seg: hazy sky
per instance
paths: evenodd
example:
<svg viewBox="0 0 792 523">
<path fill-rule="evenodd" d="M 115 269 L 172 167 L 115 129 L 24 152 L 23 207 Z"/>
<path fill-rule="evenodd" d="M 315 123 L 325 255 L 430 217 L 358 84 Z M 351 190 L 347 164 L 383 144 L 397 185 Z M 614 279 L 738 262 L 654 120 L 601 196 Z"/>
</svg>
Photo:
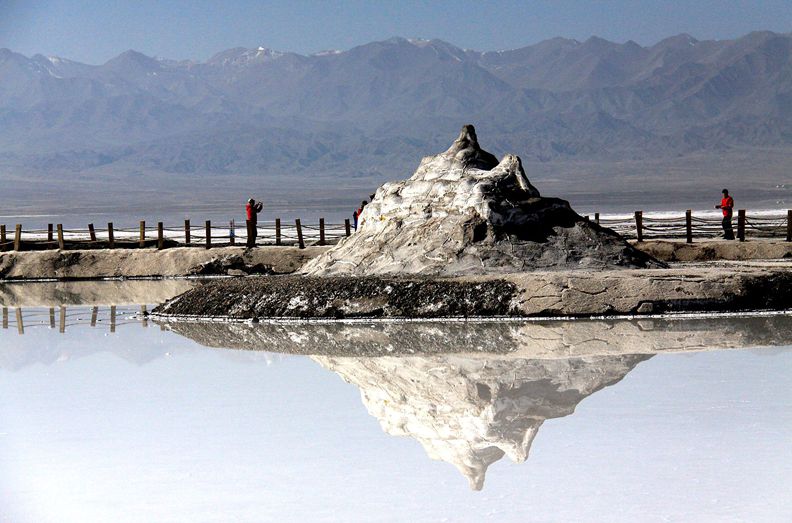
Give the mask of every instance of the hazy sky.
<svg viewBox="0 0 792 523">
<path fill-rule="evenodd" d="M 594 34 L 620 43 L 630 39 L 649 45 L 667 36 L 687 32 L 700 39 L 731 38 L 756 30 L 792 32 L 792 0 L 715 0 L 667 1 L 633 0 L 577 1 L 566 0 L 438 1 L 318 1 L 294 0 L 278 2 L 243 0 L 214 1 L 202 0 L 160 2 L 147 0 L 131 2 L 99 0 L 0 0 L 0 45 L 28 55 L 39 53 L 61 56 L 90 63 L 100 63 L 130 48 L 155 57 L 205 59 L 217 52 L 232 47 L 263 47 L 307 53 L 330 49 L 342 49 L 393 36 L 440 38 L 465 48 L 492 50 L 521 47 L 556 35 L 584 40 Z"/>
</svg>

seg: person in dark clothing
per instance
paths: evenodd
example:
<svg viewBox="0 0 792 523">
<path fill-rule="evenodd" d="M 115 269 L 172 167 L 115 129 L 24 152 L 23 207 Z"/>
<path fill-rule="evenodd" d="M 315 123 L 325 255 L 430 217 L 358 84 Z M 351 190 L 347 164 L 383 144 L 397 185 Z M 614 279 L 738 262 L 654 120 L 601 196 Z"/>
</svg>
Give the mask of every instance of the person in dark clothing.
<svg viewBox="0 0 792 523">
<path fill-rule="evenodd" d="M 247 243 L 246 245 L 248 248 L 255 247 L 257 232 L 257 216 L 263 207 L 263 202 L 257 202 L 251 197 L 246 204 Z"/>
<path fill-rule="evenodd" d="M 723 188 L 722 193 L 723 196 L 720 205 L 715 206 L 716 209 L 721 209 L 723 214 L 722 226 L 724 233 L 723 238 L 729 240 L 735 240 L 732 224 L 732 221 L 734 202 L 733 198 L 729 195 L 729 191 Z"/>
<path fill-rule="evenodd" d="M 354 222 L 354 229 L 357 230 L 359 221 L 359 218 L 368 202 L 364 200 L 363 202 L 362 200 L 360 207 L 355 210 L 353 214 Z"/>
</svg>

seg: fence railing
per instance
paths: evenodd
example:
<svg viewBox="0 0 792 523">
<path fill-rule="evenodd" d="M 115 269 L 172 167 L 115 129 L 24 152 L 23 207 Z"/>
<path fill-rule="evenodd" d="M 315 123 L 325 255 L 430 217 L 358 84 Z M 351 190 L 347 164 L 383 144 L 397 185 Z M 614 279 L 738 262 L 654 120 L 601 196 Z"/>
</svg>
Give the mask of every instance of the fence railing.
<svg viewBox="0 0 792 523">
<path fill-rule="evenodd" d="M 279 219 L 254 225 L 246 223 L 241 226 L 233 222 L 221 225 L 207 220 L 201 224 L 193 224 L 189 219 L 179 226 L 165 226 L 162 221 L 153 224 L 142 221 L 135 227 L 116 228 L 111 221 L 104 229 L 89 223 L 87 229 L 66 229 L 60 224 L 49 224 L 47 229 L 25 229 L 17 223 L 12 230 L 0 224 L 0 251 L 21 250 L 114 248 L 164 248 L 187 246 L 208 248 L 235 245 L 248 245 L 299 246 L 332 244 L 351 234 L 352 228 L 349 219 L 343 224 L 326 224 L 322 217 L 316 224 L 303 223 L 299 218 L 292 222 L 283 222 Z M 594 214 L 594 221 L 617 232 L 626 238 L 641 241 L 648 239 L 684 239 L 689 243 L 696 239 L 710 239 L 722 235 L 722 217 L 704 212 L 697 214 L 689 210 L 678 216 L 637 211 L 631 216 Z M 792 240 L 792 211 L 750 213 L 739 209 L 736 220 L 736 238 L 743 241 L 747 238 L 760 238 Z"/>
<path fill-rule="evenodd" d="M 660 213 L 653 214 L 637 211 L 631 216 L 600 216 L 599 212 L 594 214 L 594 221 L 617 232 L 626 238 L 641 241 L 649 239 L 683 239 L 689 243 L 697 239 L 709 239 L 719 237 L 723 234 L 722 221 L 723 217 L 703 212 L 698 215 L 689 209 L 677 216 Z M 759 238 L 792 241 L 792 210 L 775 212 L 764 211 L 752 214 L 745 210 L 738 210 L 736 217 L 732 221 L 736 238 L 744 242 L 746 238 Z"/>
<path fill-rule="evenodd" d="M 299 218 L 292 222 L 284 222 L 278 218 L 271 222 L 247 223 L 239 224 L 232 222 L 221 225 L 208 220 L 198 225 L 188 220 L 178 226 L 167 226 L 162 222 L 151 223 L 142 220 L 136 227 L 117 227 L 111 222 L 105 227 L 97 227 L 90 223 L 86 229 L 66 229 L 60 224 L 49 224 L 47 229 L 26 229 L 19 223 L 12 229 L 0 224 L 0 251 L 43 250 L 49 249 L 142 248 L 155 247 L 159 249 L 184 246 L 209 248 L 233 245 L 262 246 L 266 245 L 285 246 L 327 245 L 335 243 L 353 232 L 349 219 L 342 224 L 326 224 L 323 217 L 317 223 L 303 223 Z"/>
</svg>

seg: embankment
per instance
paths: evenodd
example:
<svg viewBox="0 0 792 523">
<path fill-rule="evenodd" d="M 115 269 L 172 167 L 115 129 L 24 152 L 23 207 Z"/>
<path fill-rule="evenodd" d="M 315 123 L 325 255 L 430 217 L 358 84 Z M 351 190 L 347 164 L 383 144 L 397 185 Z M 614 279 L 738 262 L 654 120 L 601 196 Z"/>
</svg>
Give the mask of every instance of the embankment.
<svg viewBox="0 0 792 523">
<path fill-rule="evenodd" d="M 307 277 L 287 276 L 241 280 L 214 281 L 180 295 L 155 309 L 154 313 L 166 317 L 196 318 L 209 317 L 242 320 L 262 318 L 325 319 L 363 318 L 422 318 L 491 316 L 536 317 L 568 316 L 575 317 L 682 312 L 777 310 L 792 308 L 792 260 L 775 262 L 724 262 L 683 266 L 669 269 L 635 269 L 594 271 L 576 270 L 528 272 L 504 275 L 470 276 L 444 278 L 400 277 Z"/>
<path fill-rule="evenodd" d="M 26 251 L 0 253 L 0 280 L 21 280 L 54 279 L 69 280 L 115 278 L 178 277 L 208 275 L 285 274 L 295 272 L 307 261 L 326 251 L 330 247 L 310 246 L 304 249 L 282 246 L 270 246 L 247 250 L 242 247 L 199 248 L 145 249 L 114 249 Z M 662 261 L 669 262 L 694 262 L 724 260 L 767 260 L 792 259 L 792 243 L 780 241 L 756 241 L 740 242 L 712 241 L 689 244 L 676 241 L 653 240 L 633 244 L 639 249 Z"/>
<path fill-rule="evenodd" d="M 753 260 L 792 259 L 792 242 L 768 240 L 758 240 L 741 242 L 737 241 L 714 240 L 689 243 L 682 241 L 658 240 L 649 240 L 641 242 L 630 241 L 633 246 L 659 260 L 666 262 L 698 262 L 722 260 L 731 260 L 736 261 Z"/>
<path fill-rule="evenodd" d="M 274 246 L 249 249 L 242 247 L 201 248 L 143 249 L 58 250 L 10 252 L 0 254 L 0 280 L 62 279 L 67 280 L 113 278 L 177 277 L 217 275 L 284 274 L 293 272 L 309 260 L 328 248 L 315 246 L 300 249 L 296 247 Z"/>
</svg>

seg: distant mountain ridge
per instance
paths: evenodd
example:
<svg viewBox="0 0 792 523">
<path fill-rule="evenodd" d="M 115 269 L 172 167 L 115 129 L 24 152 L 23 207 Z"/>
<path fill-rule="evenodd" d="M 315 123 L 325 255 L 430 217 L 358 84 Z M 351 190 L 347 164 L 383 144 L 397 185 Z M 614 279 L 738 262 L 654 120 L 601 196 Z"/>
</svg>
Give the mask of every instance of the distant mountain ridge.
<svg viewBox="0 0 792 523">
<path fill-rule="evenodd" d="M 265 49 L 230 48 L 203 62 L 157 59 L 129 50 L 101 65 L 87 65 L 57 57 L 27 56 L 0 48 L 0 169 L 22 168 L 35 174 L 59 170 L 81 174 L 133 172 L 263 175 L 274 172 L 298 178 L 309 173 L 366 177 L 376 180 L 411 171 L 419 157 L 442 146 L 462 123 L 476 123 L 482 142 L 495 153 L 515 152 L 530 162 L 586 161 L 603 163 L 671 158 L 692 154 L 720 156 L 724 151 L 792 147 L 792 34 L 756 32 L 734 40 L 700 41 L 682 33 L 645 48 L 631 41 L 620 44 L 593 37 L 583 42 L 559 37 L 515 50 L 488 52 L 465 50 L 443 41 L 394 38 L 348 49 L 307 55 Z"/>
</svg>

